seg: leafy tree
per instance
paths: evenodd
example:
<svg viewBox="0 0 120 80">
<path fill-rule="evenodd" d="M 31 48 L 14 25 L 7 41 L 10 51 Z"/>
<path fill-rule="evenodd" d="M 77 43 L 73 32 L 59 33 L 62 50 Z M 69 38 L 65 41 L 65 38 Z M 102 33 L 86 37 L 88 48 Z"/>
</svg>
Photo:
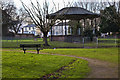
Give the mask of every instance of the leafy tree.
<svg viewBox="0 0 120 80">
<path fill-rule="evenodd" d="M 118 11 L 116 11 L 115 6 L 106 7 L 103 11 L 101 11 L 101 14 L 102 16 L 101 16 L 101 22 L 100 22 L 100 26 L 101 28 L 100 29 L 101 29 L 101 32 L 105 33 L 105 32 L 119 32 L 119 25 L 115 23 L 114 20 L 112 18 L 116 19 L 117 16 L 113 14 Z M 111 17 L 113 17 L 111 18 Z"/>
<path fill-rule="evenodd" d="M 9 28 L 12 21 L 11 16 L 9 16 L 13 13 L 11 12 L 14 12 L 12 6 L 13 3 L 12 2 L 8 2 L 0 1 L 0 5 L 1 5 L 0 9 L 2 10 L 2 36 L 7 36 L 8 34 L 8 26 Z"/>
<path fill-rule="evenodd" d="M 90 40 L 93 41 L 94 34 L 93 33 L 93 29 L 89 27 L 85 28 L 85 29 L 84 33 L 83 33 L 85 37 L 90 37 Z"/>
<path fill-rule="evenodd" d="M 78 31 L 80 27 L 80 32 L 82 32 L 82 26 L 81 22 L 75 20 L 71 20 L 70 22 L 69 20 L 69 24 L 71 27 L 72 31 L 72 35 L 79 35 L 78 32 Z"/>
<path fill-rule="evenodd" d="M 115 2 L 110 3 L 112 2 L 108 2 L 110 6 L 111 12 L 109 11 L 107 12 L 109 17 L 106 16 L 107 19 L 111 19 L 115 24 L 119 26 L 119 31 L 120 29 L 120 1 L 115 1 L 117 2 L 113 1 Z M 113 14 L 110 14 L 111 13 Z"/>
</svg>

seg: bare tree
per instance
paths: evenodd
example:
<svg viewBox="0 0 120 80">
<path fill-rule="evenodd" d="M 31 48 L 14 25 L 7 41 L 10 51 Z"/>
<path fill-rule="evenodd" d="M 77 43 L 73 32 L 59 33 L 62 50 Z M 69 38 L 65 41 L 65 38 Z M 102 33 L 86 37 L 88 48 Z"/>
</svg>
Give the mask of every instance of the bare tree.
<svg viewBox="0 0 120 80">
<path fill-rule="evenodd" d="M 7 36 L 9 34 L 8 27 L 10 27 L 10 25 L 12 21 L 11 16 L 15 11 L 16 8 L 13 6 L 13 2 L 7 2 L 1 1 L 0 3 L 1 7 L 0 8 L 2 11 L 2 36 Z"/>
<path fill-rule="evenodd" d="M 44 7 L 41 7 L 40 3 L 36 0 L 37 5 L 36 5 L 31 1 L 30 0 L 31 4 L 31 7 L 28 7 L 25 3 L 24 4 L 22 0 L 21 2 L 24 8 L 27 12 L 33 21 L 36 26 L 38 26 L 38 27 L 42 32 L 44 37 L 43 41 L 44 39 L 45 45 L 46 46 L 48 46 L 49 45 L 47 39 L 47 35 L 51 27 L 55 24 L 56 18 L 54 19 L 47 19 L 46 15 L 50 14 L 49 13 L 48 7 L 49 8 L 48 4 L 46 0 L 45 1 L 42 6 Z"/>
<path fill-rule="evenodd" d="M 6 2 L 2 1 L 0 2 L 1 6 L 1 9 L 5 11 L 6 13 L 12 17 L 12 15 L 14 15 L 16 11 L 17 8 L 15 7 L 14 2 L 10 1 Z"/>
<path fill-rule="evenodd" d="M 12 14 L 12 23 L 10 29 L 13 30 L 14 33 L 17 34 L 18 34 L 18 30 L 19 31 L 21 26 L 23 22 L 24 20 L 25 22 L 25 20 L 28 16 L 29 15 L 25 12 L 27 11 L 24 11 L 21 7 L 18 11 L 17 10 L 13 16 Z"/>
<path fill-rule="evenodd" d="M 22 8 L 18 10 L 14 4 L 14 2 L 13 2 L 7 1 L 9 2 L 1 2 L 1 7 L 2 5 L 1 9 L 3 10 L 9 15 L 10 19 L 8 22 L 8 19 L 7 19 L 4 17 L 5 19 L 2 19 L 5 20 L 6 19 L 7 20 L 5 21 L 9 23 L 9 27 L 7 28 L 11 29 L 11 31 L 15 33 L 16 34 L 17 34 L 22 24 L 22 23 L 27 16 L 27 15 L 26 11 L 22 9 Z"/>
<path fill-rule="evenodd" d="M 92 2 L 88 2 L 88 0 L 80 0 L 76 2 L 75 1 L 74 6 L 75 6 L 84 8 L 92 12 L 99 13 L 100 13 L 100 10 L 104 10 L 108 5 L 108 3 L 106 2 L 102 2 L 103 1 L 101 0 L 101 2 L 97 2 L 98 1 L 94 2 L 90 1 Z"/>
</svg>

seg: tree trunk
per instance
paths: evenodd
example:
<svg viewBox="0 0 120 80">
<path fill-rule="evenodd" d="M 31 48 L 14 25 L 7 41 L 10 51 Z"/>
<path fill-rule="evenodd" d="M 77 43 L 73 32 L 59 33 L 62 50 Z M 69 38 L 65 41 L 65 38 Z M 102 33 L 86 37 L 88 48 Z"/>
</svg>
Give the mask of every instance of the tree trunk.
<svg viewBox="0 0 120 80">
<path fill-rule="evenodd" d="M 16 32 L 15 30 L 15 35 L 18 34 L 17 30 Z"/>
<path fill-rule="evenodd" d="M 47 33 L 43 33 L 44 36 L 43 41 L 46 43 L 43 45 L 48 46 L 49 46 L 47 39 Z"/>
</svg>

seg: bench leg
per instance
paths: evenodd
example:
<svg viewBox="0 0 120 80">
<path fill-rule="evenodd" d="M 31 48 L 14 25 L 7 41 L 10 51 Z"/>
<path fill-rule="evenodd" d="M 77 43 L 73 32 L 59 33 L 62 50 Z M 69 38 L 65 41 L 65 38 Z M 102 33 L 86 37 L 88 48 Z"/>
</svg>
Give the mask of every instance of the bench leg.
<svg viewBox="0 0 120 80">
<path fill-rule="evenodd" d="M 26 50 L 27 49 L 23 49 L 25 55 Z"/>
<path fill-rule="evenodd" d="M 39 54 L 39 50 L 37 48 L 37 54 Z"/>
</svg>

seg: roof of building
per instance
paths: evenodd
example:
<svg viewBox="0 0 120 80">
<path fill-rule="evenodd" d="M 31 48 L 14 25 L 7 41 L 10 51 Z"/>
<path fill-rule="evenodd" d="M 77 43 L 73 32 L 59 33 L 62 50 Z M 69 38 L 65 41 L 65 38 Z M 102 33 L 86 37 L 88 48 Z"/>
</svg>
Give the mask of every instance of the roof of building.
<svg viewBox="0 0 120 80">
<path fill-rule="evenodd" d="M 26 26 L 23 27 L 35 27 L 37 25 L 33 24 L 29 24 Z"/>
<path fill-rule="evenodd" d="M 91 12 L 83 8 L 79 7 L 68 7 L 64 8 L 54 13 L 47 15 L 47 18 L 51 18 L 55 19 L 53 18 L 62 19 L 72 19 L 76 20 L 86 18 L 95 18 L 101 16 L 99 14 Z"/>
</svg>

